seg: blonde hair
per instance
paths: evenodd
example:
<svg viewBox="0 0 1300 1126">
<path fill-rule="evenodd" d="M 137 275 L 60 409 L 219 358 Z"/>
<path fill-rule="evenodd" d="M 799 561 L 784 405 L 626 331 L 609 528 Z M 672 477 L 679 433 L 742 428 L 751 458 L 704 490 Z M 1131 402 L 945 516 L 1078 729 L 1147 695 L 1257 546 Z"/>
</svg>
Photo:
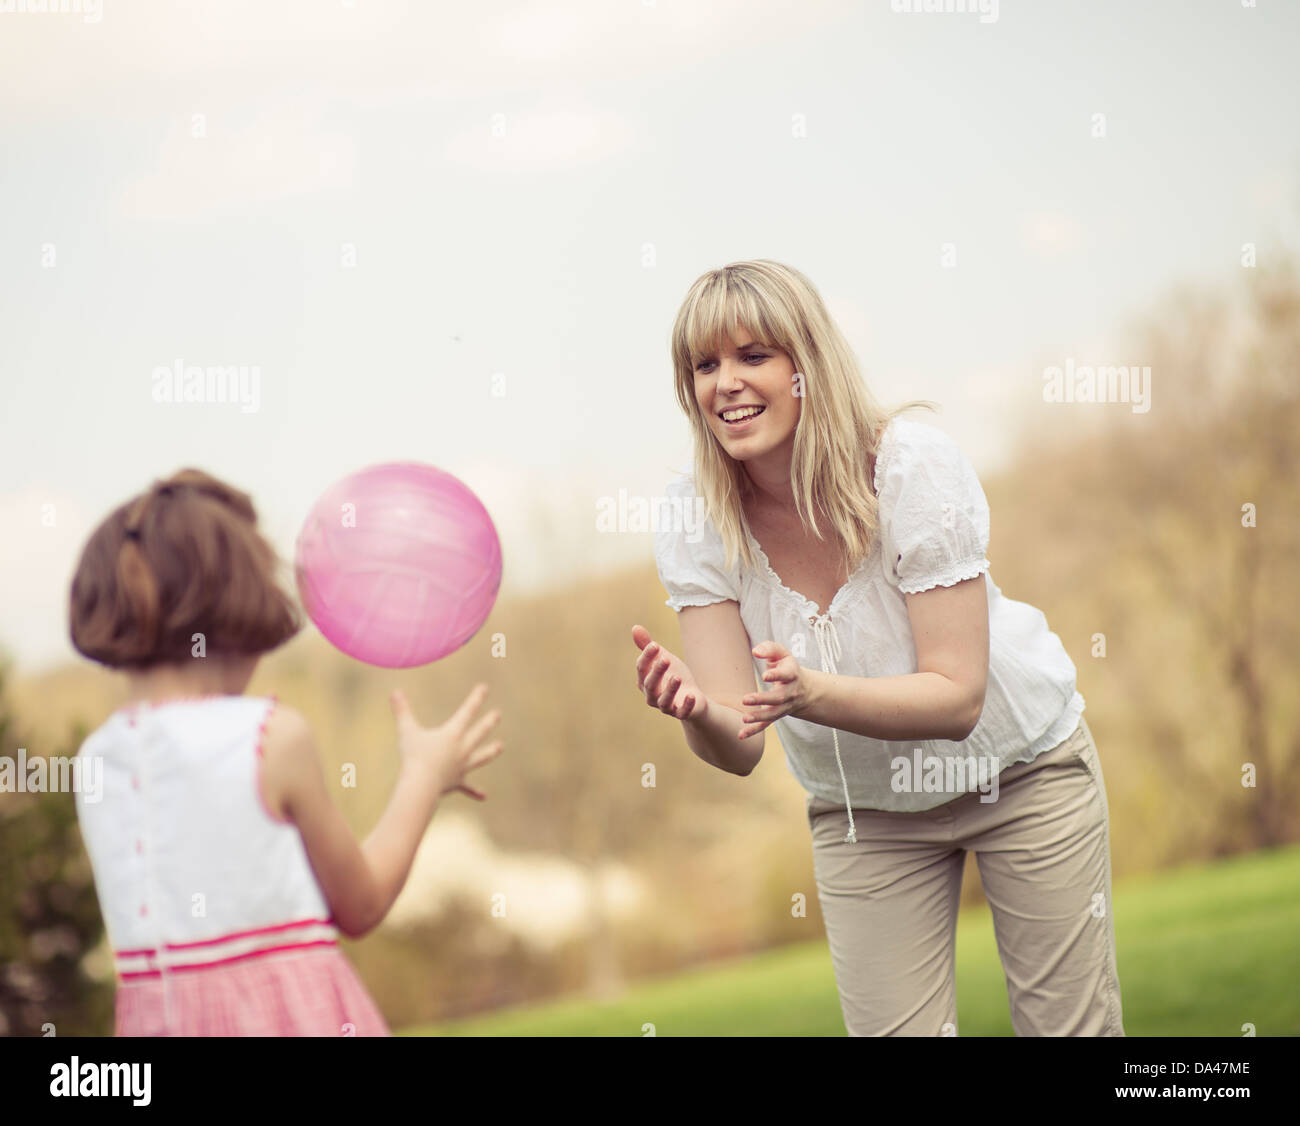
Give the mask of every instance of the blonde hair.
<svg viewBox="0 0 1300 1126">
<path fill-rule="evenodd" d="M 750 340 L 786 352 L 803 384 L 794 391 L 803 398 L 795 433 L 790 476 L 796 507 L 804 526 L 821 539 L 825 539 L 815 513 L 824 512 L 850 574 L 868 554 L 878 530 L 878 502 L 872 490 L 870 469 L 883 431 L 893 417 L 914 407 L 937 408 L 930 400 L 913 400 L 889 409 L 882 407 L 868 389 L 852 351 L 811 282 L 799 271 L 769 259 L 735 262 L 701 275 L 692 285 L 678 313 L 670 338 L 677 398 L 693 429 L 695 486 L 725 546 L 728 568 L 739 555 L 749 569 L 757 566 L 743 504 L 753 488 L 742 463 L 727 455 L 708 424 L 694 394 L 694 368 L 701 357 L 719 355 L 727 336 L 743 327 Z"/>
</svg>

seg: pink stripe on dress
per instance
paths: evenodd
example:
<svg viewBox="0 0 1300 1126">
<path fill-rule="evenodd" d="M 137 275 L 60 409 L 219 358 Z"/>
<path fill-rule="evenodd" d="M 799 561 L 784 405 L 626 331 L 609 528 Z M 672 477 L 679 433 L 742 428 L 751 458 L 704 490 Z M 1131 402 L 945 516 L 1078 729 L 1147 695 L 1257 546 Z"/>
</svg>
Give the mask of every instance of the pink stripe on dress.
<svg viewBox="0 0 1300 1126">
<path fill-rule="evenodd" d="M 279 952 L 206 969 L 204 973 L 187 973 L 120 982 L 117 990 L 115 1029 L 118 1036 L 386 1036 L 392 1033 L 358 975 L 337 946 Z"/>
</svg>

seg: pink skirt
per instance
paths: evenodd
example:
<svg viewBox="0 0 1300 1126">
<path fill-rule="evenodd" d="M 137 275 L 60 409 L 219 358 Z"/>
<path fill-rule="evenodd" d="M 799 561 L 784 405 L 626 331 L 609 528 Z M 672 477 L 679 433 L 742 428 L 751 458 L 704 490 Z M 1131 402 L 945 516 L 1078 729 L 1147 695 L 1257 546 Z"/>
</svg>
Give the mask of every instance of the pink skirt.
<svg viewBox="0 0 1300 1126">
<path fill-rule="evenodd" d="M 359 977 L 337 945 L 269 954 L 213 967 L 169 972 L 165 977 L 142 977 L 119 981 L 116 996 L 116 1036 L 386 1036 L 392 1033 Z"/>
</svg>

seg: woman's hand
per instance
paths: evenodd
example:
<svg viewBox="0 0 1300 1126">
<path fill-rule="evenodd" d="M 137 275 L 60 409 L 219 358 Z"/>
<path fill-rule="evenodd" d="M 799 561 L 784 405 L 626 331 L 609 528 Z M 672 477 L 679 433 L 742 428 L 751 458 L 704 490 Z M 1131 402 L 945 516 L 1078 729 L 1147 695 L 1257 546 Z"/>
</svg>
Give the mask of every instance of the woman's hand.
<svg viewBox="0 0 1300 1126">
<path fill-rule="evenodd" d="M 708 713 L 708 700 L 699 688 L 685 663 L 653 640 L 647 630 L 638 625 L 633 627 L 633 639 L 642 652 L 637 661 L 638 688 L 645 697 L 647 704 L 676 719 L 702 721 Z"/>
<path fill-rule="evenodd" d="M 786 648 L 773 641 L 764 641 L 752 649 L 753 657 L 768 662 L 762 680 L 774 686 L 770 691 L 745 695 L 741 701 L 746 710 L 742 714 L 743 725 L 738 736 L 743 739 L 763 730 L 773 722 L 787 715 L 798 713 L 809 702 L 809 686 L 805 672 Z"/>
</svg>

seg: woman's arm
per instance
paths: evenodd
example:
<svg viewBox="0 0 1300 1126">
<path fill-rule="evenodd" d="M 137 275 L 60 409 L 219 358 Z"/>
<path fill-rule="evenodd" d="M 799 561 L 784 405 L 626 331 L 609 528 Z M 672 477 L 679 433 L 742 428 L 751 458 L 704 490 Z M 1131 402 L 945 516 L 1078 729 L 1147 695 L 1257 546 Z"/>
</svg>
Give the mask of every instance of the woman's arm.
<svg viewBox="0 0 1300 1126">
<path fill-rule="evenodd" d="M 501 742 L 478 746 L 501 715 L 496 710 L 472 722 L 486 692 L 482 685 L 468 696 L 456 713 L 440 728 L 426 729 L 418 727 L 402 695 L 393 695 L 402 759 L 398 780 L 379 822 L 360 846 L 328 791 L 320 759 L 307 721 L 293 709 L 277 705 L 263 739 L 263 791 L 270 809 L 297 825 L 314 873 L 339 931 L 353 938 L 364 934 L 382 922 L 406 882 L 414 855 L 442 794 L 459 788 L 481 799 L 482 795 L 462 783 L 465 774 L 500 754 Z"/>
<path fill-rule="evenodd" d="M 738 733 L 742 726 L 740 698 L 756 688 L 749 640 L 734 600 L 683 608 L 678 615 L 685 660 L 660 647 L 642 626 L 634 626 L 632 637 L 642 652 L 637 664 L 639 685 L 649 703 L 680 720 L 690 749 L 706 763 L 731 773 L 747 777 L 758 764 L 765 748 L 765 734 L 761 731 L 742 739 Z"/>
<path fill-rule="evenodd" d="M 905 596 L 917 658 L 917 673 L 878 678 L 837 675 L 800 667 L 782 648 L 769 641 L 756 648 L 755 654 L 770 661 L 766 679 L 773 690 L 747 694 L 742 701 L 747 732 L 788 714 L 823 725 L 877 739 L 895 741 L 938 739 L 963 741 L 978 723 L 986 692 L 989 645 L 987 594 L 984 575 L 955 584 Z"/>
</svg>

